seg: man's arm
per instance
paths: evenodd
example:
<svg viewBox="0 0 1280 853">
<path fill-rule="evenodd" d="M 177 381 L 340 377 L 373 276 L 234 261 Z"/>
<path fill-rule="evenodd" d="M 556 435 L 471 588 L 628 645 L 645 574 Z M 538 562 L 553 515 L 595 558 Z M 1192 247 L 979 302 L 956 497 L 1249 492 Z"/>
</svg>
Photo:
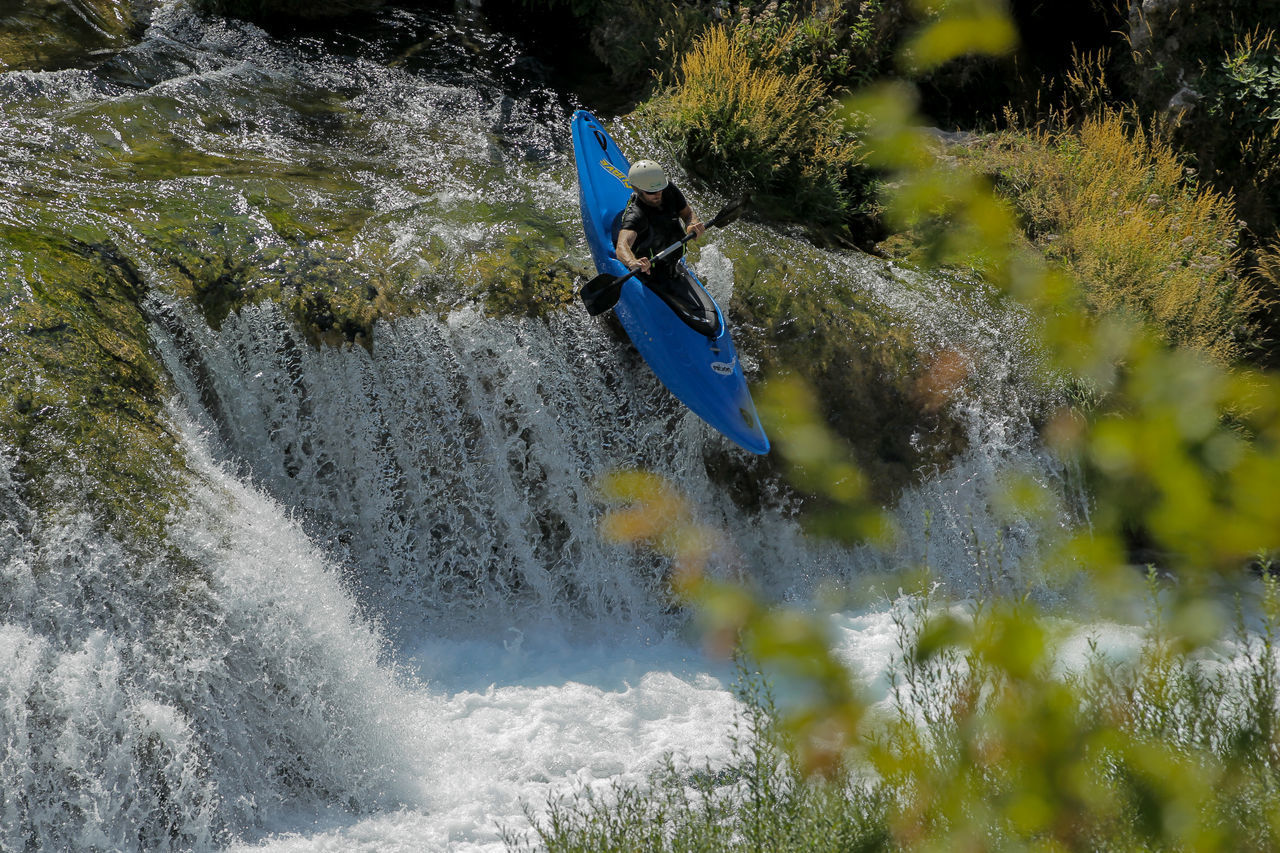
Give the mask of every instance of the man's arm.
<svg viewBox="0 0 1280 853">
<path fill-rule="evenodd" d="M 705 226 L 695 215 L 690 205 L 686 205 L 679 213 L 680 218 L 685 224 L 687 233 L 691 231 L 695 234 L 695 239 L 701 236 L 705 231 Z"/>
<path fill-rule="evenodd" d="M 619 261 L 632 270 L 638 269 L 643 273 L 650 273 L 650 260 L 646 257 L 637 258 L 632 251 L 638 235 L 636 231 L 629 229 L 621 229 L 618 236 L 615 253 Z"/>
</svg>

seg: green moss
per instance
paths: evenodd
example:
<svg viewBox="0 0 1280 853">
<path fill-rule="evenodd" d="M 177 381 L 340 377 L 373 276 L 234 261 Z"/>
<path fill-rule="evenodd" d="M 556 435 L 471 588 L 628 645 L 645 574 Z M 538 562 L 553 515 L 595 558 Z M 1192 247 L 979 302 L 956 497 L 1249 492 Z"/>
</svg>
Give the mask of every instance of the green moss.
<svg viewBox="0 0 1280 853">
<path fill-rule="evenodd" d="M 49 512 L 67 505 L 87 507 L 113 531 L 135 541 L 159 541 L 167 514 L 183 500 L 176 484 L 183 464 L 176 440 L 162 415 L 163 403 L 172 390 L 148 345 L 147 320 L 139 305 L 145 291 L 134 265 L 112 245 L 45 236 L 9 228 L 0 230 L 0 243 L 15 249 L 0 262 L 0 278 L 7 308 L 0 317 L 0 429 L 17 454 L 19 472 L 33 506 Z"/>
<path fill-rule="evenodd" d="M 23 0 L 23 3 L 8 3 L 0 14 L 0 71 L 19 70 L 49 70 L 74 66 L 96 60 L 103 51 L 123 48 L 137 36 L 145 25 L 143 4 L 132 0 L 82 0 L 72 3 L 61 0 Z"/>
<path fill-rule="evenodd" d="M 878 500 L 888 501 L 915 479 L 919 470 L 947 464 L 965 445 L 965 431 L 948 413 L 931 381 L 933 362 L 922 357 L 913 340 L 913 326 L 832 273 L 820 260 L 794 255 L 787 257 L 756 248 L 735 252 L 735 288 L 732 312 L 738 349 L 758 356 L 762 375 L 799 374 L 814 387 L 823 405 L 825 418 L 838 435 L 848 441 Z"/>
<path fill-rule="evenodd" d="M 503 237 L 498 245 L 480 252 L 475 258 L 476 277 L 478 293 L 490 314 L 517 315 L 540 317 L 573 303 L 578 285 L 588 271 L 575 268 L 565 261 L 565 239 L 531 230 L 522 230 Z"/>
</svg>

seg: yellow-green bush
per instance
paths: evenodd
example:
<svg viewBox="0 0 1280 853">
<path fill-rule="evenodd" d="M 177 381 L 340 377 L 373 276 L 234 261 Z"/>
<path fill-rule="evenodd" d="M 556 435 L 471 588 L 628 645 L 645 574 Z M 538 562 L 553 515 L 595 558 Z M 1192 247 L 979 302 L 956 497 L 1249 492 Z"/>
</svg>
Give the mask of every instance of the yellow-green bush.
<svg viewBox="0 0 1280 853">
<path fill-rule="evenodd" d="M 1250 343 L 1249 320 L 1258 305 L 1257 293 L 1235 272 L 1237 225 L 1231 199 L 1187 180 L 1182 162 L 1164 142 L 1130 125 L 1114 112 L 1085 120 L 1075 127 L 1000 134 L 973 150 L 983 167 L 997 176 L 997 190 L 1014 205 L 1026 234 L 1047 258 L 1063 263 L 1080 285 L 1088 306 L 1098 314 L 1129 310 L 1151 321 L 1169 343 L 1201 349 L 1222 364 L 1242 357 Z"/>
<path fill-rule="evenodd" d="M 756 208 L 773 218 L 801 220 L 816 225 L 839 225 L 852 200 L 848 186 L 860 162 L 855 141 L 839 122 L 836 107 L 813 66 L 803 65 L 794 74 L 775 70 L 774 64 L 785 38 L 755 61 L 743 46 L 733 40 L 722 25 L 708 30 L 679 62 L 676 83 L 645 104 L 645 112 L 656 120 L 661 131 L 675 143 L 682 158 L 696 174 L 719 185 L 751 191 L 757 198 Z"/>
</svg>

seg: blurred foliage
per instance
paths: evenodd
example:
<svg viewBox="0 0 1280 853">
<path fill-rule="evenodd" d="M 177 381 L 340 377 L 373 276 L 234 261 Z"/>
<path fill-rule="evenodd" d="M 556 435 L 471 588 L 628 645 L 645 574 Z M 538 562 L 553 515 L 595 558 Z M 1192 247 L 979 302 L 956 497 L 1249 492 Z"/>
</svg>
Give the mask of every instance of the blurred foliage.
<svg viewBox="0 0 1280 853">
<path fill-rule="evenodd" d="M 1063 457 L 1091 468 L 1095 475 L 1093 529 L 1076 534 L 1067 547 L 1103 577 L 1122 561 L 1119 527 L 1136 519 L 1156 530 L 1177 569 L 1191 580 L 1208 572 L 1236 569 L 1255 552 L 1275 547 L 1278 530 L 1275 501 L 1262 497 L 1280 459 L 1278 398 L 1273 378 L 1213 363 L 1198 351 L 1166 347 L 1133 316 L 1113 311 L 1097 316 L 1082 308 L 1088 301 L 1069 277 L 1021 249 L 1013 216 L 985 181 L 959 173 L 939 158 L 902 84 L 893 84 L 860 97 L 852 106 L 869 117 L 870 162 L 902 170 L 889 212 L 905 228 L 940 217 L 952 226 L 936 232 L 932 257 L 943 263 L 970 263 L 1035 312 L 1051 367 L 1062 376 L 1082 379 L 1098 393 L 1099 406 L 1086 412 L 1063 410 L 1046 428 L 1046 440 Z M 1097 157 L 1081 164 L 1085 168 L 1102 169 Z"/>
<path fill-rule="evenodd" d="M 734 41 L 724 26 L 709 29 L 681 59 L 674 84 L 646 103 L 643 110 L 657 122 L 660 132 L 673 140 L 681 157 L 697 175 L 717 184 L 752 191 L 758 209 L 767 209 L 774 218 L 793 219 L 820 226 L 839 225 L 854 198 L 848 188 L 860 161 L 854 137 L 841 124 L 835 105 L 814 67 L 805 65 L 790 73 L 773 66 L 787 39 L 784 35 L 765 55 L 753 60 L 744 46 Z"/>
<path fill-rule="evenodd" d="M 1103 116 L 1077 136 L 1032 136 L 1060 185 L 1020 199 L 1024 218 L 1065 231 L 1065 210 L 1090 217 L 1050 264 L 1027 244 L 1013 209 L 986 180 L 944 157 L 916 111 L 914 89 L 898 81 L 867 90 L 849 103 L 865 139 L 866 163 L 893 174 L 885 213 L 898 228 L 916 229 L 926 242 L 922 258 L 974 270 L 1030 310 L 1045 359 L 1046 383 L 1078 383 L 1090 389 L 1086 404 L 1065 402 L 1043 427 L 1044 442 L 1067 466 L 1084 472 L 1091 489 L 1087 523 L 1061 531 L 1032 572 L 1092 582 L 1078 593 L 1085 621 L 1125 617 L 1147 595 L 1146 643 L 1131 664 L 1110 660 L 1095 646 L 1086 668 L 1063 672 L 1061 650 L 1070 610 L 1048 615 L 1032 599 L 987 594 L 967 608 L 935 600 L 927 582 L 897 604 L 901 654 L 891 669 L 890 710 L 870 705 L 832 646 L 823 616 L 764 602 L 746 586 L 709 576 L 706 559 L 714 537 L 670 485 L 644 474 L 617 474 L 603 489 L 615 506 L 603 528 L 614 541 L 653 544 L 672 556 L 672 590 L 695 609 L 710 651 L 749 661 L 803 700 L 768 711 L 788 747 L 777 772 L 785 779 L 790 761 L 818 787 L 884 804 L 884 824 L 846 842 L 849 848 L 930 850 L 1273 849 L 1280 840 L 1280 810 L 1275 806 L 1280 596 L 1265 555 L 1280 549 L 1280 384 L 1272 376 L 1233 366 L 1223 338 L 1199 330 L 1193 278 L 1165 280 L 1190 307 L 1162 312 L 1163 293 L 1110 295 L 1127 284 L 1111 273 L 1126 257 L 1107 254 L 1099 206 L 1121 198 L 1145 206 L 1142 215 L 1159 248 L 1192 235 L 1176 230 L 1182 216 L 1210 226 L 1229 216 L 1224 198 L 1186 186 L 1168 150 Z M 810 392 L 790 378 L 771 383 L 760 399 L 776 449 L 805 488 L 826 494 L 833 525 L 858 537 L 886 530 L 858 469 L 824 427 Z M 906 61 L 923 72 L 970 50 L 1007 50 L 1010 33 L 995 2 L 942 3 L 938 17 L 908 42 Z M 561 810 L 541 838 L 551 849 L 580 849 L 577 832 L 617 819 L 619 811 Z M 1148 572 L 1145 588 L 1125 549 L 1134 528 L 1148 535 L 1173 585 Z M 1016 472 L 999 503 L 1014 514 L 1053 504 L 1053 497 Z M 1201 247 L 1214 261 L 1198 271 L 1214 302 L 1237 286 L 1224 272 L 1222 232 Z M 706 823 L 733 822 L 707 793 L 696 810 Z M 635 812 L 626 819 L 683 825 L 686 819 Z M 624 820 L 590 846 L 606 846 L 629 825 Z M 740 809 L 758 815 L 768 801 L 747 796 Z M 1082 181 L 1054 158 L 1088 173 Z M 1166 324 L 1152 330 L 1143 313 Z"/>
</svg>

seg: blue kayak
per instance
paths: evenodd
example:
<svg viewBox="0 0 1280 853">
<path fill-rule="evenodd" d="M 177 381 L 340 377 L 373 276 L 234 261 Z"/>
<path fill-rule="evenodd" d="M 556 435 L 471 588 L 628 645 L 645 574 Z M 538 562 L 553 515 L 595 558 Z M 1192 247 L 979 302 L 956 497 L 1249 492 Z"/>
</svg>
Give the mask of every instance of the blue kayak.
<svg viewBox="0 0 1280 853">
<path fill-rule="evenodd" d="M 718 305 L 681 260 L 682 282 L 647 286 L 636 276 L 624 282 L 614 311 L 633 344 L 665 387 L 704 421 L 748 451 L 761 455 L 769 452 L 769 442 L 760 423 L 737 354 Z M 571 122 L 584 230 L 598 273 L 622 276 L 630 272 L 613 254 L 619 222 L 633 191 L 626 178 L 631 165 L 596 118 L 586 110 L 576 110 Z"/>
</svg>

